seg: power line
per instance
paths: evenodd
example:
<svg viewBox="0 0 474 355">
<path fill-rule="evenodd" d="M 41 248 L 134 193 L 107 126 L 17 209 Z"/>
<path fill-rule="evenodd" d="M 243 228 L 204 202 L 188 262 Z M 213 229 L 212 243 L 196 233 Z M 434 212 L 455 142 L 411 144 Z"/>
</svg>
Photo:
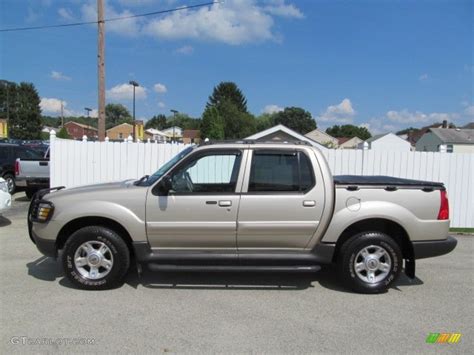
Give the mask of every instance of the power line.
<svg viewBox="0 0 474 355">
<path fill-rule="evenodd" d="M 193 5 L 189 5 L 176 8 L 133 15 L 131 15 L 106 19 L 102 22 L 107 22 L 118 21 L 133 18 L 143 17 L 175 12 L 190 9 L 208 6 L 222 2 L 220 1 L 214 1 L 210 2 Z M 8 28 L 0 29 L 0 32 L 12 32 L 34 30 L 39 30 L 52 28 L 69 27 L 80 26 L 84 25 L 97 24 L 99 21 L 85 21 L 81 22 L 62 24 L 50 25 L 38 26 L 26 27 Z"/>
</svg>

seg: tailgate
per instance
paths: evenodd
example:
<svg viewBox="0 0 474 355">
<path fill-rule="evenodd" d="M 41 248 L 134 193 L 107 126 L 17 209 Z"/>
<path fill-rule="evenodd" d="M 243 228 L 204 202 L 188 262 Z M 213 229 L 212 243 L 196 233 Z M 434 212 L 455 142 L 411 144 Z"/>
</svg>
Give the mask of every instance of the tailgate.
<svg viewBox="0 0 474 355">
<path fill-rule="evenodd" d="M 33 160 L 28 160 L 18 159 L 19 163 L 19 177 L 30 178 L 49 178 L 50 174 L 49 167 L 49 159 Z"/>
</svg>

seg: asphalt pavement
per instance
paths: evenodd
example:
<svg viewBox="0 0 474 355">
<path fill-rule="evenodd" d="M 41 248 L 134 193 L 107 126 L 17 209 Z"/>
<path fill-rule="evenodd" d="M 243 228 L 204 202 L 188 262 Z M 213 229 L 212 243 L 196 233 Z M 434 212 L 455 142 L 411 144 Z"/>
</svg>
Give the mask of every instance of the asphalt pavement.
<svg viewBox="0 0 474 355">
<path fill-rule="evenodd" d="M 458 247 L 450 255 L 417 261 L 417 279 L 411 280 L 404 276 L 387 293 L 376 295 L 362 295 L 349 292 L 339 283 L 332 267 L 312 274 L 234 273 L 156 273 L 146 272 L 140 279 L 133 270 L 122 288 L 100 292 L 76 290 L 63 276 L 59 263 L 52 259 L 41 256 L 28 237 L 26 219 L 28 201 L 22 192 L 14 196 L 13 207 L 0 218 L 0 353 L 92 352 L 147 353 L 156 352 L 197 353 L 410 353 L 440 352 L 471 353 L 473 348 L 474 310 L 473 302 L 474 236 L 458 236 Z M 426 344 L 428 333 L 452 333 L 463 334 L 458 344 Z"/>
</svg>

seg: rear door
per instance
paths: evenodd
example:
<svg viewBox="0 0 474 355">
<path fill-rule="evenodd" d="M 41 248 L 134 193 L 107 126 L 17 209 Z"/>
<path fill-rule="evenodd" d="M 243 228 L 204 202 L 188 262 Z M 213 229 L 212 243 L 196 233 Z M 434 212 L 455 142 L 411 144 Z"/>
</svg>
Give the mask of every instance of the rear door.
<svg viewBox="0 0 474 355">
<path fill-rule="evenodd" d="M 311 149 L 254 149 L 247 164 L 238 217 L 238 226 L 237 239 L 238 249 L 304 249 L 317 229 L 324 209 L 325 193 L 324 186 L 316 158 Z"/>
</svg>

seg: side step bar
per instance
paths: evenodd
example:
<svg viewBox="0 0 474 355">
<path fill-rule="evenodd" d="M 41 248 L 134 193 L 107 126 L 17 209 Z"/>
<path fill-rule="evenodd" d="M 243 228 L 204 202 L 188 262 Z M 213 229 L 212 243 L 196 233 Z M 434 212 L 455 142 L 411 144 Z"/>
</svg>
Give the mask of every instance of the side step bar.
<svg viewBox="0 0 474 355">
<path fill-rule="evenodd" d="M 290 266 L 265 266 L 257 265 L 259 266 L 237 265 L 172 265 L 166 264 L 148 263 L 148 268 L 152 271 L 171 271 L 204 272 L 317 272 L 322 268 L 318 265 Z"/>
</svg>

